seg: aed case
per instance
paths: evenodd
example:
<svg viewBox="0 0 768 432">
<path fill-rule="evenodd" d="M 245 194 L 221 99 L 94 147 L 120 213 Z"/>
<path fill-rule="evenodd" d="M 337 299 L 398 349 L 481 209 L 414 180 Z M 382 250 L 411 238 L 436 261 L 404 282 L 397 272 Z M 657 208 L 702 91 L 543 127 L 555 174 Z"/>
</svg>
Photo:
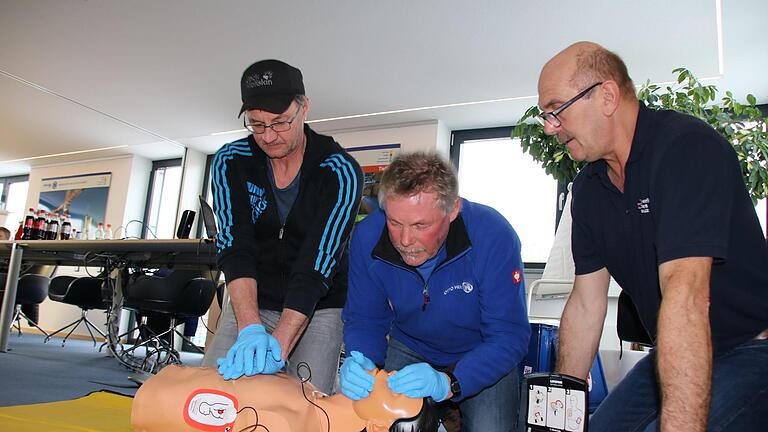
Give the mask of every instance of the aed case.
<svg viewBox="0 0 768 432">
<path fill-rule="evenodd" d="M 550 373 L 534 373 L 526 376 L 522 382 L 522 391 L 520 417 L 519 422 L 521 432 L 587 432 L 589 415 L 587 408 L 589 404 L 589 394 L 586 381 L 566 375 Z"/>
<path fill-rule="evenodd" d="M 539 323 L 531 323 L 531 335 L 528 353 L 521 362 L 519 369 L 524 379 L 527 374 L 542 372 L 554 372 L 557 355 L 556 351 L 558 344 L 558 333 L 559 327 L 555 325 Z M 594 412 L 602 401 L 606 397 L 608 392 L 601 361 L 598 352 L 590 372 L 590 383 L 588 383 L 589 395 L 589 413 Z"/>
</svg>

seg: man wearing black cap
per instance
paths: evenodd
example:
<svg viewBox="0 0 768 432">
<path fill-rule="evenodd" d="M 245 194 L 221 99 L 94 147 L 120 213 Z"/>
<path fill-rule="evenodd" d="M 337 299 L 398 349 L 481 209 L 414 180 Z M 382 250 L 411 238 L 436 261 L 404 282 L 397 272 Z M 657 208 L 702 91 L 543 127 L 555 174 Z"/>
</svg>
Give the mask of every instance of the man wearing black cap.
<svg viewBox="0 0 768 432">
<path fill-rule="evenodd" d="M 346 244 L 359 207 L 362 185 L 362 172 L 357 162 L 332 138 L 315 133 L 305 123 L 310 104 L 305 94 L 301 71 L 287 64 L 276 60 L 263 60 L 245 69 L 241 82 L 242 106 L 240 112 L 251 135 L 222 147 L 215 155 L 212 168 L 214 206 L 220 229 L 217 236 L 218 264 L 225 274 L 231 302 L 222 315 L 215 338 L 204 359 L 204 366 L 216 366 L 225 379 L 235 379 L 241 376 L 277 372 L 290 360 L 286 371 L 296 375 L 298 363 L 305 362 L 310 366 L 312 383 L 321 391 L 331 394 L 339 361 L 342 328 L 341 313 L 347 290 L 347 261 Z"/>
</svg>

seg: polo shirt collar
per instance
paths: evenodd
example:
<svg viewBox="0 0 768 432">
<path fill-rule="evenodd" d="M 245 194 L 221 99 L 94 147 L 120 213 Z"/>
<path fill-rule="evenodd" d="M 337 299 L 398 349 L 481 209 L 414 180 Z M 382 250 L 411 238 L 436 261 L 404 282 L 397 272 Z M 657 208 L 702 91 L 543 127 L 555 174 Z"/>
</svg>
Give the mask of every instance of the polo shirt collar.
<svg viewBox="0 0 768 432">
<path fill-rule="evenodd" d="M 632 143 L 628 163 L 633 162 L 640 158 L 641 155 L 651 137 L 653 130 L 652 126 L 653 118 L 653 112 L 642 102 L 640 102 L 633 140 Z"/>
<path fill-rule="evenodd" d="M 652 119 L 652 111 L 642 102 L 640 102 L 637 120 L 629 157 L 628 163 L 633 162 L 639 158 L 646 146 L 650 138 Z M 600 160 L 587 164 L 583 169 L 588 177 L 598 176 L 602 173 L 605 173 L 607 179 L 607 163 L 602 158 Z"/>
</svg>

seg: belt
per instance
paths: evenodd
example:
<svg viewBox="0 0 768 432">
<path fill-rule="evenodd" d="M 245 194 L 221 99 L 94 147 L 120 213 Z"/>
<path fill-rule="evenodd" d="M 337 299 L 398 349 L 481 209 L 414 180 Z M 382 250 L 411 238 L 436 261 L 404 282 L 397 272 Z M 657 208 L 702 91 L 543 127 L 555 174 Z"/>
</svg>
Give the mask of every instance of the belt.
<svg viewBox="0 0 768 432">
<path fill-rule="evenodd" d="M 754 340 L 764 340 L 768 339 L 768 328 L 764 330 L 756 336 L 755 335 Z"/>
</svg>

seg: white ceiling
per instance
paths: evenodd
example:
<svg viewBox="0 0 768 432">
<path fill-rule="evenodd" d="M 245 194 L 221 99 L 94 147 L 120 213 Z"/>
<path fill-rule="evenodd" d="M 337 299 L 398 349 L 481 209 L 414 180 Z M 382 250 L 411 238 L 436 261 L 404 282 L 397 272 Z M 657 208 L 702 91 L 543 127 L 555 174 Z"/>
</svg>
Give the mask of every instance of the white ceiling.
<svg viewBox="0 0 768 432">
<path fill-rule="evenodd" d="M 27 173 L 32 166 L 134 153 L 156 160 L 180 155 L 184 146 L 208 153 L 243 134 L 210 135 L 239 128 L 239 79 L 243 69 L 256 60 L 276 57 L 301 68 L 312 104 L 310 116 L 316 130 L 325 131 L 439 120 L 453 130 L 513 124 L 528 106 L 535 104 L 537 74 L 545 61 L 564 47 L 577 40 L 594 40 L 622 55 L 635 82 L 671 80 L 671 69 L 682 65 L 742 98 L 749 91 L 762 103 L 768 102 L 768 54 L 764 42 L 768 3 L 763 0 L 734 0 L 723 2 L 721 15 L 716 0 L 585 0 L 574 2 L 491 0 L 386 0 L 279 1 L 133 0 L 0 0 L 0 176 Z M 332 120 L 327 119 L 401 110 L 405 112 Z M 718 38 L 718 16 L 722 16 L 722 45 Z M 85 150 L 70 156 L 38 157 Z"/>
</svg>

